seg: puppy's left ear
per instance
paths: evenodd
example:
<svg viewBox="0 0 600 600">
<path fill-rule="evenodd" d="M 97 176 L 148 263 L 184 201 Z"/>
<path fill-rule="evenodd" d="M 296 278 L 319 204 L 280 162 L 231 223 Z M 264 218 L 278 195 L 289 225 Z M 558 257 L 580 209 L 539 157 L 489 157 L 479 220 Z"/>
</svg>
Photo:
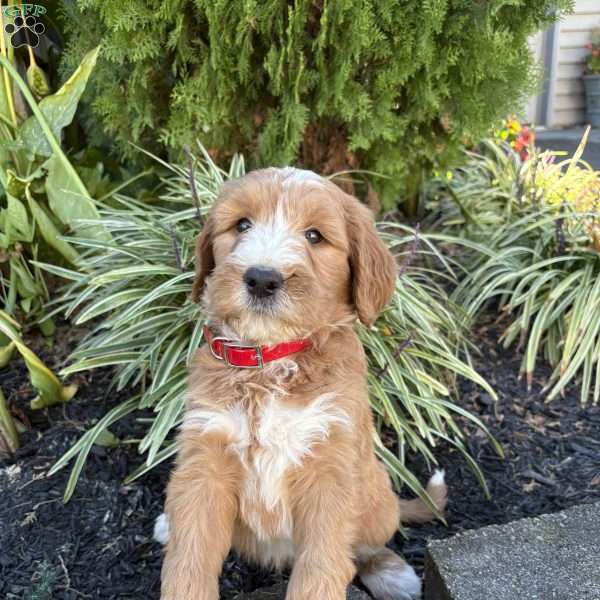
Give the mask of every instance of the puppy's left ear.
<svg viewBox="0 0 600 600">
<path fill-rule="evenodd" d="M 376 231 L 374 219 L 370 210 L 356 199 L 344 193 L 345 199 L 345 208 L 347 227 L 350 243 L 350 263 L 352 278 L 352 297 L 359 318 L 362 323 L 368 326 L 372 325 L 381 311 L 390 301 L 395 288 L 397 271 L 395 259 L 385 245 Z"/>
<path fill-rule="evenodd" d="M 200 300 L 206 279 L 211 273 L 215 266 L 213 251 L 213 234 L 214 226 L 212 214 L 205 222 L 201 231 L 197 239 L 195 253 L 195 278 L 192 290 L 192 300 L 197 303 Z"/>
</svg>

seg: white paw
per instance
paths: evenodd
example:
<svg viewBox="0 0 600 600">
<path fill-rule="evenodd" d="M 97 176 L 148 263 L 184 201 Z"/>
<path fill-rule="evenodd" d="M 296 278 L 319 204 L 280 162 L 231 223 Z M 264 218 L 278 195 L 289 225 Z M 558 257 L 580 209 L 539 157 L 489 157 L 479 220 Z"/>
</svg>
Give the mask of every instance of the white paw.
<svg viewBox="0 0 600 600">
<path fill-rule="evenodd" d="M 384 569 L 372 574 L 360 577 L 363 582 L 377 600 L 420 600 L 421 596 L 421 581 L 411 566 L 407 565 L 401 569 Z"/>
<path fill-rule="evenodd" d="M 163 513 L 157 517 L 154 527 L 153 536 L 155 540 L 163 545 L 167 544 L 169 537 L 169 523 L 167 515 Z"/>
</svg>

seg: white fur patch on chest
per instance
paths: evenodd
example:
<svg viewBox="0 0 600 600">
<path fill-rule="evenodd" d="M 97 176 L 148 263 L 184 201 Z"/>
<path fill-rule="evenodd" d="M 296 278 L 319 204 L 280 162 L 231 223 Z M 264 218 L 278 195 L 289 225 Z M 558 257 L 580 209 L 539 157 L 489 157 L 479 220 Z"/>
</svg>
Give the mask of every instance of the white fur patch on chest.
<svg viewBox="0 0 600 600">
<path fill-rule="evenodd" d="M 331 392 L 320 395 L 305 407 L 288 407 L 276 396 L 269 397 L 255 414 L 248 413 L 239 402 L 225 411 L 193 409 L 186 413 L 182 427 L 186 429 L 197 429 L 204 433 L 222 432 L 229 438 L 229 448 L 238 455 L 246 473 L 246 482 L 240 494 L 240 508 L 243 518 L 260 540 L 275 537 L 291 537 L 293 523 L 283 482 L 284 476 L 289 469 L 301 466 L 305 458 L 310 455 L 315 444 L 327 440 L 333 426 L 351 427 L 350 419 L 346 412 L 335 404 L 336 393 Z"/>
</svg>

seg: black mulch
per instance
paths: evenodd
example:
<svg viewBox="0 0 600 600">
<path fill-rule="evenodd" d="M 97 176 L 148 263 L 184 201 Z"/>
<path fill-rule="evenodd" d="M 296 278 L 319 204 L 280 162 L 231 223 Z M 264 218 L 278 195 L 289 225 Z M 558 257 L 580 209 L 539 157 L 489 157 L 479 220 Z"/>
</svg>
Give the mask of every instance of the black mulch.
<svg viewBox="0 0 600 600">
<path fill-rule="evenodd" d="M 106 393 L 112 374 L 106 370 L 79 376 L 80 391 L 70 404 L 34 414 L 26 408 L 31 395 L 24 370 L 16 360 L 0 372 L 0 385 L 23 421 L 31 420 L 31 429 L 22 436 L 23 445 L 14 459 L 0 462 L 0 598 L 39 600 L 159 598 L 161 549 L 152 539 L 153 520 L 161 511 L 169 464 L 162 464 L 150 474 L 126 487 L 120 481 L 142 461 L 130 443 L 115 449 L 94 446 L 73 498 L 66 506 L 61 499 L 69 473 L 68 468 L 48 480 L 45 474 L 56 459 L 121 396 Z M 441 446 L 436 453 L 447 474 L 451 498 L 447 513 L 448 529 L 437 523 L 407 529 L 408 540 L 398 534 L 393 543 L 420 572 L 427 539 L 445 537 L 459 531 L 545 513 L 600 499 L 600 407 L 580 408 L 577 389 L 547 405 L 539 395 L 541 380 L 536 380 L 531 394 L 517 377 L 520 357 L 511 350 L 505 351 L 496 344 L 497 327 L 482 326 L 478 340 L 483 356 L 476 360 L 476 366 L 500 394 L 498 403 L 468 381 L 461 384 L 463 406 L 481 417 L 504 448 L 507 457 L 501 461 L 481 434 L 468 426 L 470 450 L 483 469 L 493 498 L 489 501 L 458 451 Z M 231 556 L 225 565 L 221 588 L 223 600 L 229 600 L 240 590 L 248 591 L 277 581 L 279 576 L 251 568 Z M 63 329 L 55 349 L 45 348 L 39 340 L 37 349 L 51 367 L 58 368 L 66 350 L 76 343 L 68 329 Z M 124 419 L 111 430 L 123 440 L 140 438 L 145 428 L 142 414 Z M 424 482 L 428 475 L 426 465 L 416 457 L 409 466 Z M 540 367 L 539 377 L 548 373 Z"/>
</svg>

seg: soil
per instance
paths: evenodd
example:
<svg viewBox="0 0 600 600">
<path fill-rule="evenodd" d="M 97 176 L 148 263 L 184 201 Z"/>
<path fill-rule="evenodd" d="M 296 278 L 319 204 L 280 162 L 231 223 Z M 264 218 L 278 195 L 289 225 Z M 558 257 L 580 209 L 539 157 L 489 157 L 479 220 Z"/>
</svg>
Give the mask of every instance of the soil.
<svg viewBox="0 0 600 600">
<path fill-rule="evenodd" d="M 127 396 L 109 391 L 111 370 L 100 370 L 78 377 L 79 392 L 69 404 L 35 412 L 27 409 L 31 394 L 24 367 L 16 359 L 0 372 L 0 384 L 12 407 L 28 428 L 16 456 L 0 463 L 0 598 L 42 600 L 158 598 L 162 549 L 152 538 L 153 521 L 161 511 L 170 464 L 164 463 L 138 481 L 124 487 L 121 480 L 143 461 L 131 441 L 140 438 L 146 427 L 143 414 L 127 417 L 111 429 L 124 442 L 116 448 L 94 447 L 83 470 L 73 498 L 66 506 L 61 500 L 69 474 L 69 466 L 50 479 L 45 475 L 53 463 L 109 408 Z M 576 387 L 549 405 L 540 394 L 542 379 L 549 372 L 541 367 L 530 393 L 518 378 L 520 355 L 512 349 L 507 351 L 497 346 L 498 327 L 489 323 L 481 326 L 476 339 L 482 355 L 473 359 L 476 367 L 498 392 L 498 402 L 469 382 L 460 382 L 461 405 L 481 418 L 504 448 L 505 460 L 498 457 L 483 435 L 466 424 L 468 446 L 484 473 L 492 495 L 489 501 L 459 451 L 441 445 L 435 453 L 446 473 L 451 490 L 446 527 L 439 522 L 406 529 L 406 540 L 399 532 L 391 543 L 421 573 L 427 539 L 447 537 L 459 531 L 555 511 L 600 499 L 600 407 L 581 408 Z M 280 575 L 251 568 L 231 554 L 225 565 L 221 579 L 222 599 L 231 600 L 237 593 L 280 582 Z M 67 350 L 74 347 L 76 332 L 61 326 L 55 347 L 50 349 L 40 339 L 30 341 L 49 366 L 58 369 Z M 425 482 L 430 470 L 417 456 L 408 465 Z"/>
</svg>

